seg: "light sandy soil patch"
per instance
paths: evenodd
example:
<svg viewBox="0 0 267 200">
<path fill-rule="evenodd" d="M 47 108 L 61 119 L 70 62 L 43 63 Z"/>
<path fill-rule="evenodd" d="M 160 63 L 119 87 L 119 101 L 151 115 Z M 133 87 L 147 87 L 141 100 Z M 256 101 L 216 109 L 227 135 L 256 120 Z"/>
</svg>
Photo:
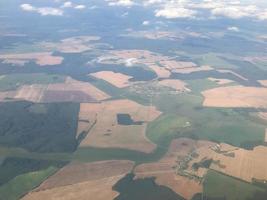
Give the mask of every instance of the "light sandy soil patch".
<svg viewBox="0 0 267 200">
<path fill-rule="evenodd" d="M 235 82 L 234 81 L 227 79 L 220 79 L 209 77 L 208 80 L 212 81 L 220 85 L 224 85 L 227 84 Z"/>
<path fill-rule="evenodd" d="M 174 79 L 166 79 L 164 80 L 158 82 L 159 84 L 160 85 L 168 87 L 173 89 L 177 91 L 184 92 L 188 92 L 191 90 L 186 87 L 187 85 L 188 84 L 180 80 Z"/>
<path fill-rule="evenodd" d="M 252 178 L 255 178 L 259 180 L 267 180 L 267 170 L 266 166 L 267 154 L 267 147 L 261 146 L 256 146 L 253 151 L 242 149 L 241 148 L 230 152 L 232 152 L 234 156 L 227 156 L 224 154 L 214 153 L 213 156 L 213 160 L 216 161 L 220 161 L 217 163 L 215 162 L 214 161 L 210 168 L 220 172 L 243 180 L 248 182 L 252 182 Z"/>
<path fill-rule="evenodd" d="M 54 56 L 53 57 L 52 52 L 39 52 L 37 53 L 33 53 L 15 54 L 4 54 L 0 55 L 0 60 L 3 60 L 4 63 L 7 63 L 22 66 L 26 64 L 28 62 L 33 60 L 35 63 L 41 66 L 50 65 L 56 65 L 61 64 L 64 58 L 59 56 Z"/>
<path fill-rule="evenodd" d="M 258 81 L 262 86 L 267 87 L 267 80 L 260 80 Z"/>
<path fill-rule="evenodd" d="M 244 60 L 253 63 L 251 64 L 256 64 L 256 65 L 260 62 L 266 62 L 267 60 L 267 56 L 253 56 L 251 57 L 245 57 Z"/>
<path fill-rule="evenodd" d="M 140 38 L 144 38 L 153 40 L 162 39 L 169 39 L 173 40 L 175 39 L 179 39 L 177 35 L 171 32 L 165 31 L 132 31 L 126 34 L 122 34 L 121 36 L 128 37 Z"/>
<path fill-rule="evenodd" d="M 148 140 L 145 134 L 147 125 L 148 122 L 152 121 L 158 117 L 162 113 L 152 106 L 144 106 L 129 100 L 125 99 L 123 100 L 119 100 L 107 101 L 99 103 L 95 103 L 81 104 L 79 118 L 85 120 L 89 121 L 94 122 L 94 124 L 86 138 L 82 141 L 81 146 L 86 146 L 106 148 L 122 148 L 150 153 L 156 148 L 155 144 Z M 143 123 L 131 125 L 122 125 L 118 124 L 117 118 L 117 114 L 127 114 L 131 117 L 134 122 L 143 122 Z M 82 127 L 78 130 L 81 131 Z"/>
<path fill-rule="evenodd" d="M 95 180 L 100 180 L 104 178 L 111 177 L 120 176 L 126 174 L 131 171 L 134 165 L 134 162 L 125 160 L 109 160 L 107 161 L 101 161 L 90 163 L 73 163 L 69 164 L 61 169 L 55 174 L 48 179 L 39 186 L 36 190 L 37 191 L 45 190 L 57 187 L 76 184 L 76 183 Z"/>
<path fill-rule="evenodd" d="M 134 171 L 136 178 L 155 177 L 157 184 L 166 186 L 170 188 L 177 193 L 187 199 L 191 199 L 196 193 L 201 193 L 203 188 L 201 182 L 194 179 L 188 176 L 179 174 L 179 166 L 181 162 L 189 157 L 195 149 L 200 148 L 207 148 L 215 144 L 209 142 L 203 141 L 198 142 L 191 139 L 183 138 L 173 140 L 166 155 L 159 161 L 154 163 L 142 164 L 136 167 Z M 192 172 L 190 164 L 188 168 L 184 170 L 190 170 L 194 175 L 201 174 L 203 177 L 205 173 L 202 169 Z"/>
<path fill-rule="evenodd" d="M 35 84 L 37 85 L 26 85 L 21 87 L 13 98 L 16 99 L 21 100 L 25 100 L 35 102 L 41 102 L 42 97 L 43 99 L 43 94 L 47 87 L 46 85 L 39 85 Z"/>
<path fill-rule="evenodd" d="M 163 60 L 159 62 L 159 63 L 167 69 L 172 70 L 180 69 L 189 68 L 193 68 L 198 66 L 194 63 L 190 62 L 186 62 L 178 61 L 180 62 L 173 60 Z"/>
<path fill-rule="evenodd" d="M 120 35 L 126 37 L 140 38 L 144 38 L 154 40 L 158 40 L 160 39 L 173 41 L 182 40 L 189 37 L 202 38 L 208 38 L 208 36 L 209 34 L 204 35 L 203 33 L 193 32 L 187 31 L 189 30 L 183 31 L 174 32 L 166 31 L 150 31 L 152 30 L 146 31 L 138 31 L 128 30 L 128 33 Z"/>
<path fill-rule="evenodd" d="M 100 72 L 89 74 L 99 79 L 102 79 L 106 81 L 119 88 L 129 87 L 128 86 L 130 85 L 129 80 L 133 77 L 131 76 L 125 75 L 121 73 L 115 73 L 111 71 L 102 71 Z"/>
<path fill-rule="evenodd" d="M 267 112 L 259 112 L 258 115 L 261 119 L 267 120 Z"/>
<path fill-rule="evenodd" d="M 186 74 L 200 71 L 208 71 L 213 70 L 213 68 L 209 66 L 205 65 L 205 66 L 196 67 L 198 66 L 192 67 L 187 67 L 178 69 L 174 69 L 173 72 L 178 73 Z"/>
<path fill-rule="evenodd" d="M 95 45 L 91 42 L 100 40 L 100 37 L 94 36 L 76 36 L 78 37 L 73 37 L 64 39 L 57 43 L 49 42 L 41 42 L 39 45 L 44 48 L 49 50 L 56 51 L 54 50 L 59 51 L 63 53 L 81 53 L 85 51 L 91 50 L 94 46 Z"/>
<path fill-rule="evenodd" d="M 211 107 L 247 107 L 262 108 L 266 108 L 267 106 L 267 88 L 252 87 L 236 86 L 231 86 L 227 87 L 221 87 L 215 88 L 202 92 L 202 94 L 205 98 L 203 104 L 204 106 Z"/>
<path fill-rule="evenodd" d="M 216 70 L 221 73 L 227 73 L 232 74 L 240 78 L 241 79 L 245 80 L 246 82 L 248 79 L 241 75 L 231 70 L 223 69 L 220 70 Z"/>
<path fill-rule="evenodd" d="M 89 83 L 85 82 L 78 81 L 68 77 L 64 83 L 58 83 L 45 85 L 36 84 L 28 85 L 24 85 L 19 88 L 15 91 L 10 91 L 0 92 L 0 101 L 5 101 L 9 99 L 20 100 L 25 100 L 35 102 L 67 102 L 65 101 L 74 102 L 94 102 L 103 100 L 111 97 L 94 86 Z"/>
<path fill-rule="evenodd" d="M 49 178 L 44 182 L 37 188 L 31 192 L 26 195 L 22 200 L 33 200 L 38 199 L 45 200 L 49 199 L 62 200 L 71 200 L 82 199 L 86 200 L 90 199 L 99 200 L 113 200 L 118 194 L 118 192 L 112 190 L 112 187 L 122 178 L 131 171 L 134 165 L 134 162 L 125 160 L 110 160 L 108 161 L 101 161 L 90 163 L 73 163 L 69 164 L 61 169 L 55 174 Z"/>
<path fill-rule="evenodd" d="M 115 191 L 112 190 L 112 187 L 124 176 L 118 176 L 114 177 L 106 178 L 100 180 L 96 180 L 78 183 L 76 184 L 59 187 L 53 188 L 54 189 L 45 190 L 37 192 L 31 192 L 22 198 L 22 200 L 75 200 L 79 199 L 80 200 L 112 200 L 119 195 L 119 193 Z"/>
<path fill-rule="evenodd" d="M 101 56 L 95 61 L 103 64 L 122 64 L 129 67 L 136 65 L 144 65 L 154 71 L 158 76 L 158 77 L 165 78 L 170 76 L 171 72 L 184 73 L 189 73 L 197 71 L 205 71 L 214 69 L 209 66 L 203 66 L 199 67 L 194 63 L 192 62 L 178 61 L 173 58 L 159 54 L 144 50 L 114 50 L 110 51 L 108 55 Z"/>
</svg>

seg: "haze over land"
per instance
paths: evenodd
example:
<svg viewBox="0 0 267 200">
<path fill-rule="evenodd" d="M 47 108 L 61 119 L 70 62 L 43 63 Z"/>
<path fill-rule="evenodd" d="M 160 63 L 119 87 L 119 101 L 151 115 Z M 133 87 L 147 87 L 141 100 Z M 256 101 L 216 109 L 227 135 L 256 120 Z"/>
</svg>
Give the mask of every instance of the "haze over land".
<svg viewBox="0 0 267 200">
<path fill-rule="evenodd" d="M 0 200 L 34 200 L 38 199 L 73 200 L 79 199 L 90 200 L 218 200 L 265 200 L 267 195 L 267 35 L 267 4 L 265 0 L 93 0 L 37 0 L 0 0 Z"/>
</svg>

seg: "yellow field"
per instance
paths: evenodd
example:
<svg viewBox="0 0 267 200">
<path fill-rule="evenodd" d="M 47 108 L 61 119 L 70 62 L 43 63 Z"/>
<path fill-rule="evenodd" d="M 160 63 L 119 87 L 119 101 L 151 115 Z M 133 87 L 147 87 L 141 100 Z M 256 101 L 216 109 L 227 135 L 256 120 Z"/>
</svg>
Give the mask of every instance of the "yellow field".
<svg viewBox="0 0 267 200">
<path fill-rule="evenodd" d="M 100 90 L 91 84 L 90 83 L 78 81 L 68 77 L 64 83 L 57 83 L 45 85 L 36 84 L 28 85 L 24 85 L 19 88 L 15 91 L 10 91 L 0 92 L 0 101 L 6 101 L 7 97 L 15 100 L 25 100 L 35 102 L 67 102 L 65 101 L 73 102 L 95 102 L 110 98 L 110 96 Z"/>
<path fill-rule="evenodd" d="M 203 103 L 204 106 L 213 107 L 247 107 L 262 108 L 266 108 L 267 106 L 267 88 L 252 87 L 238 86 L 230 86 L 228 87 L 223 87 L 215 88 L 202 92 L 202 94 L 205 98 L 204 102 Z"/>
<path fill-rule="evenodd" d="M 184 92 L 188 92 L 191 90 L 186 87 L 187 85 L 188 84 L 180 80 L 172 79 L 164 79 L 166 80 L 159 81 L 159 85 L 165 86 L 173 89 L 177 91 Z"/>
<path fill-rule="evenodd" d="M 168 78 L 171 74 L 171 72 L 163 67 L 157 66 L 159 65 L 151 64 L 153 65 L 148 65 L 148 67 L 156 73 L 159 78 Z"/>
<path fill-rule="evenodd" d="M 90 163 L 72 163 L 64 167 L 55 174 L 49 178 L 44 182 L 37 188 L 21 199 L 24 200 L 46 200 L 50 199 L 57 200 L 74 200 L 79 199 L 86 200 L 90 199 L 99 200 L 113 200 L 118 194 L 117 192 L 112 190 L 112 188 L 117 182 L 133 169 L 134 163 L 130 161 L 122 160 L 121 161 L 115 160 L 111 160 L 109 161 L 102 161 Z"/>
<path fill-rule="evenodd" d="M 261 180 L 267 180 L 267 170 L 266 165 L 267 151 L 267 147 L 260 146 L 253 148 L 255 149 L 251 151 L 243 149 L 239 149 L 230 152 L 234 153 L 234 157 L 228 156 L 223 155 L 225 154 L 218 154 L 218 153 L 213 155 L 213 158 L 215 161 L 220 160 L 219 164 L 213 163 L 211 167 L 213 169 L 220 172 L 231 176 L 236 177 L 245 181 L 250 182 L 251 182 L 253 177 L 254 178 Z"/>
<path fill-rule="evenodd" d="M 99 200 L 112 200 L 119 195 L 118 192 L 112 190 L 113 185 L 114 185 L 124 176 L 117 176 L 115 177 L 105 178 L 101 180 L 97 180 L 89 181 L 82 182 L 71 185 L 63 186 L 37 192 L 31 192 L 22 198 L 22 200 L 75 200 L 79 199 L 80 200 L 86 200 L 90 199 Z"/>
<path fill-rule="evenodd" d="M 95 123 L 86 138 L 82 141 L 81 146 L 87 146 L 107 148 L 123 148 L 140 151 L 146 152 L 148 153 L 153 151 L 157 146 L 151 142 L 147 139 L 145 134 L 146 130 L 147 122 L 152 121 L 158 117 L 161 113 L 155 107 L 151 106 L 144 106 L 132 101 L 125 99 L 121 100 L 106 101 L 101 103 L 85 103 L 80 105 L 80 111 L 79 118 L 84 120 L 83 121 L 87 120 Z M 117 114 L 129 114 L 134 122 L 142 121 L 143 123 L 139 125 L 122 125 L 118 124 L 117 119 Z M 79 129 L 80 133 L 83 127 L 89 128 L 90 124 L 85 125 L 83 122 Z"/>
<path fill-rule="evenodd" d="M 133 76 L 128 76 L 121 73 L 115 73 L 111 71 L 100 71 L 102 72 L 98 72 L 90 74 L 91 75 L 99 79 L 102 79 L 119 88 L 123 88 L 129 86 L 130 84 L 129 79 L 133 78 L 131 77 Z"/>
</svg>

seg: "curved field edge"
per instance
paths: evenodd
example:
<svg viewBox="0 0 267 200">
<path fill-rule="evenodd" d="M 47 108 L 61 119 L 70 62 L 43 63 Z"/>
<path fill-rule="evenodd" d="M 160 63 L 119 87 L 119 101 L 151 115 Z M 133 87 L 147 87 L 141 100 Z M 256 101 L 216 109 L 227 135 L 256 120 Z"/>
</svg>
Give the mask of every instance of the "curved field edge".
<svg viewBox="0 0 267 200">
<path fill-rule="evenodd" d="M 48 167 L 47 169 L 28 173 L 22 174 L 16 177 L 0 187 L 0 199 L 7 200 L 16 200 L 20 198 L 24 195 L 38 186 L 45 180 L 50 176 L 54 174 L 58 169 L 59 168 L 53 167 Z"/>
</svg>

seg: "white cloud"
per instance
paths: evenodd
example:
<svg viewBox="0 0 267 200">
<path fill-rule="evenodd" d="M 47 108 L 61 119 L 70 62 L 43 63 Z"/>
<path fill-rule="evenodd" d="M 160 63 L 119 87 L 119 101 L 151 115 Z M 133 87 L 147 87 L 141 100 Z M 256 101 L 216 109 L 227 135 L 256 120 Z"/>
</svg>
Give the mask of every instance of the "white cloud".
<svg viewBox="0 0 267 200">
<path fill-rule="evenodd" d="M 258 19 L 263 20 L 267 20 L 267 9 L 265 9 L 265 10 L 261 12 L 257 15 Z"/>
<path fill-rule="evenodd" d="M 63 14 L 63 10 L 61 10 L 56 8 L 48 7 L 41 7 L 43 8 L 39 8 L 38 7 L 37 12 L 43 16 L 51 15 L 54 16 L 62 16 Z"/>
<path fill-rule="evenodd" d="M 28 4 L 23 4 L 20 6 L 22 10 L 27 11 L 35 11 L 35 9 L 32 5 Z"/>
<path fill-rule="evenodd" d="M 80 10 L 85 9 L 87 7 L 84 5 L 77 5 L 73 8 Z"/>
<path fill-rule="evenodd" d="M 142 25 L 146 26 L 150 24 L 150 22 L 148 21 L 143 21 Z"/>
<path fill-rule="evenodd" d="M 228 31 L 239 32 L 241 30 L 237 27 L 233 26 L 232 27 L 228 27 L 227 29 Z"/>
<path fill-rule="evenodd" d="M 69 1 L 65 2 L 61 7 L 64 8 L 69 8 L 73 7 L 73 3 Z"/>
<path fill-rule="evenodd" d="M 267 2 L 264 7 L 262 3 L 260 4 L 252 0 L 197 0 L 199 1 L 191 0 L 144 0 L 143 3 L 144 6 L 151 6 L 155 7 L 155 15 L 158 17 L 164 17 L 169 19 L 174 18 L 196 18 L 196 14 L 201 17 L 201 14 L 205 13 L 210 15 L 210 18 L 219 17 L 225 17 L 234 19 L 238 19 L 246 17 L 255 18 L 261 20 L 267 20 L 267 12 L 266 8 Z M 260 3 L 265 0 L 259 0 Z"/>
<path fill-rule="evenodd" d="M 247 7 L 241 6 L 227 6 L 225 7 L 221 7 L 215 8 L 211 10 L 211 13 L 216 16 L 222 16 L 231 18 L 236 19 L 238 19 L 244 17 L 252 17 L 257 13 L 258 9 L 257 10 L 256 6 L 245 6 Z"/>
<path fill-rule="evenodd" d="M 29 4 L 23 4 L 20 6 L 22 10 L 30 12 L 34 12 L 38 13 L 43 16 L 51 15 L 54 16 L 62 16 L 63 14 L 63 10 L 51 7 L 35 7 Z"/>
<path fill-rule="evenodd" d="M 194 8 L 197 9 L 206 9 L 211 12 L 210 13 L 212 17 L 225 17 L 234 19 L 238 19 L 246 17 L 254 18 L 259 19 L 264 19 L 264 12 L 262 8 L 256 5 L 258 4 L 253 1 L 249 1 L 229 0 L 201 0 L 203 1 L 197 3 L 193 3 L 191 2 L 189 6 Z"/>
<path fill-rule="evenodd" d="M 79 4 L 81 5 L 76 5 L 71 2 L 72 1 L 66 1 L 68 2 L 64 2 L 64 4 L 60 7 L 63 8 L 73 8 L 79 10 L 85 9 L 87 7 L 85 5 Z"/>
<path fill-rule="evenodd" d="M 121 6 L 130 7 L 134 5 L 135 4 L 134 1 L 130 0 L 106 0 L 110 6 Z"/>
<path fill-rule="evenodd" d="M 168 19 L 179 18 L 193 18 L 197 12 L 193 10 L 187 9 L 182 7 L 178 8 L 172 7 L 166 7 L 162 9 L 160 9 L 155 11 L 155 16 L 158 17 L 164 17 Z"/>
</svg>

